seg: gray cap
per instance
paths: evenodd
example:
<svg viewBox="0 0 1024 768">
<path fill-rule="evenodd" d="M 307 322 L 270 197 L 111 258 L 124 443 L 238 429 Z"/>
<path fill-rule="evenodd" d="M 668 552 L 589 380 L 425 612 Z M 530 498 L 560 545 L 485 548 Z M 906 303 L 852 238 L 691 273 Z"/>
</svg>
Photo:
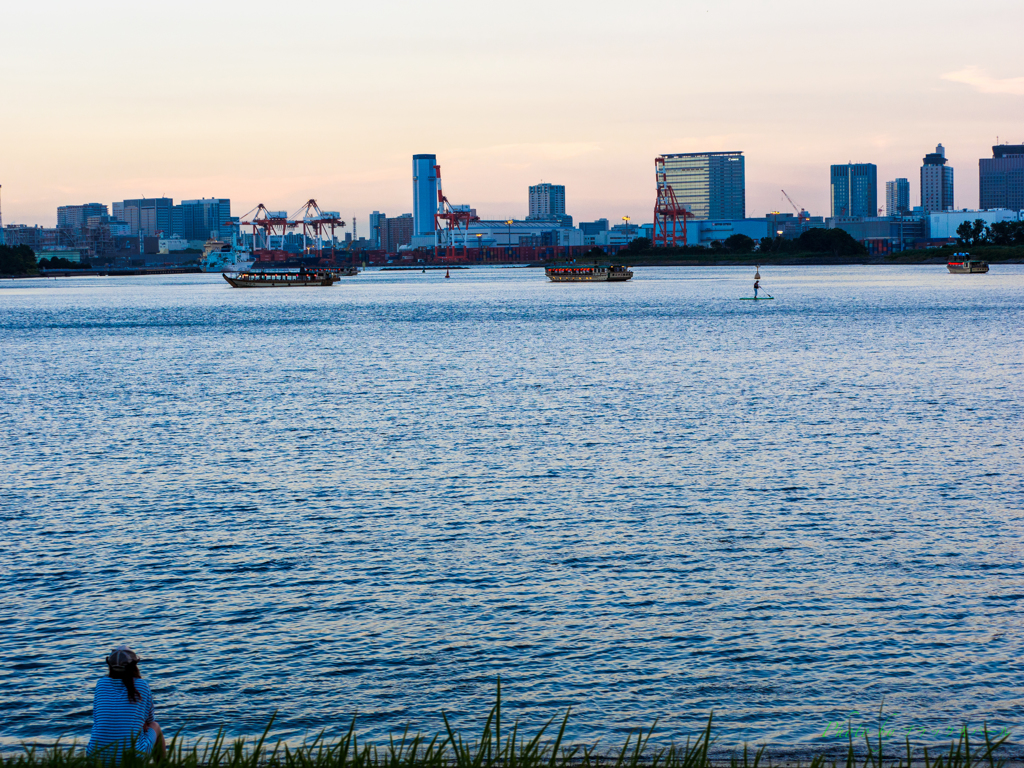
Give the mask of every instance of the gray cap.
<svg viewBox="0 0 1024 768">
<path fill-rule="evenodd" d="M 106 657 L 106 661 L 109 667 L 112 672 L 122 672 L 126 670 L 128 666 L 141 660 L 137 654 L 127 646 L 121 646 L 116 648 Z"/>
</svg>

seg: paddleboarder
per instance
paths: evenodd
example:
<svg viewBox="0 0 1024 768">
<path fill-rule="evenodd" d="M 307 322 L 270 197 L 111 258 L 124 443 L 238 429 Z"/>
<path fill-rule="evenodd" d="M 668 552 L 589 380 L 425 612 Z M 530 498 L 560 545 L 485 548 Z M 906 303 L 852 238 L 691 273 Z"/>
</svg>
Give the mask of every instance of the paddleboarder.
<svg viewBox="0 0 1024 768">
<path fill-rule="evenodd" d="M 759 279 L 755 279 L 753 287 L 754 293 L 754 298 L 757 299 L 758 297 L 758 291 L 760 288 Z"/>
</svg>

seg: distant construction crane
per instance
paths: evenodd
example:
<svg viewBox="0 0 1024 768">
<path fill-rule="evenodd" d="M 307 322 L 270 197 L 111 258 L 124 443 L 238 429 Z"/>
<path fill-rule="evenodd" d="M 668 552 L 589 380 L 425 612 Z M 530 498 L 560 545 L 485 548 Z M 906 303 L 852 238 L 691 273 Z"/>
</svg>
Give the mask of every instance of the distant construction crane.
<svg viewBox="0 0 1024 768">
<path fill-rule="evenodd" d="M 780 190 L 787 200 L 797 213 L 798 219 L 809 218 L 809 215 L 806 210 L 802 208 L 797 206 L 792 199 L 784 189 Z"/>
<path fill-rule="evenodd" d="M 695 216 L 678 202 L 672 186 L 668 184 L 664 156 L 655 158 L 657 194 L 654 210 L 654 233 L 653 242 L 655 246 L 677 246 L 681 235 L 681 245 L 688 246 L 687 220 Z"/>
</svg>

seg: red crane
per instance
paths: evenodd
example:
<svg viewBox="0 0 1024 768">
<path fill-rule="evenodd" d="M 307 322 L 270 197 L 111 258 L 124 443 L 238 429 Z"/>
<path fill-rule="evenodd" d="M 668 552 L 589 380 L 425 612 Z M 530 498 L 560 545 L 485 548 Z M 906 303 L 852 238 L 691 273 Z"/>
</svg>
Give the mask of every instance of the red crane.
<svg viewBox="0 0 1024 768">
<path fill-rule="evenodd" d="M 437 244 L 443 243 L 445 250 L 445 260 L 455 260 L 456 238 L 461 230 L 463 236 L 463 256 L 465 260 L 467 251 L 468 229 L 470 222 L 479 221 L 479 217 L 466 210 L 457 210 L 452 206 L 442 190 L 440 166 L 435 164 L 435 169 L 438 185 L 437 213 L 435 213 L 435 256 Z"/>
<path fill-rule="evenodd" d="M 303 252 L 308 254 L 310 247 L 307 241 L 312 240 L 312 248 L 319 260 L 323 258 L 324 240 L 328 240 L 330 244 L 330 257 L 333 262 L 335 255 L 335 228 L 346 226 L 345 222 L 339 217 L 339 213 L 334 211 L 325 212 L 320 209 L 315 199 L 310 199 L 292 216 L 296 225 L 301 223 L 303 236 Z"/>
<path fill-rule="evenodd" d="M 270 237 L 279 236 L 283 238 L 287 230 L 295 227 L 296 223 L 288 218 L 285 211 L 270 211 L 262 203 L 240 218 L 245 219 L 252 215 L 251 220 L 243 220 L 239 222 L 240 226 L 252 226 L 253 242 L 253 251 L 254 255 L 259 251 L 273 252 L 270 246 Z M 262 248 L 260 244 L 260 236 L 262 232 Z"/>
<path fill-rule="evenodd" d="M 660 156 L 655 159 L 657 195 L 654 211 L 654 245 L 669 246 L 679 246 L 680 224 L 681 224 L 681 243 L 684 247 L 688 244 L 687 235 L 687 220 L 695 217 L 692 213 L 681 205 L 676 197 L 672 186 L 668 184 L 664 156 Z"/>
</svg>

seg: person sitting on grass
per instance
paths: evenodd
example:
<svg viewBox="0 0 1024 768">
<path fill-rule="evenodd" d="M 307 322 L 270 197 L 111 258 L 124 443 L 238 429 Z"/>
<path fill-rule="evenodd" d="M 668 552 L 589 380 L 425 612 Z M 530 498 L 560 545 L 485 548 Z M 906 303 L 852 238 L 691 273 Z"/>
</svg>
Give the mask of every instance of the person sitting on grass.
<svg viewBox="0 0 1024 768">
<path fill-rule="evenodd" d="M 108 676 L 99 679 L 95 687 L 93 710 L 93 726 L 87 752 L 90 757 L 97 756 L 114 765 L 120 763 L 123 753 L 132 750 L 142 759 L 154 755 L 158 761 L 164 757 L 165 745 L 161 728 L 155 720 L 153 697 L 148 683 L 142 679 L 138 668 L 139 656 L 128 647 L 122 646 L 113 650 L 106 658 Z"/>
</svg>

